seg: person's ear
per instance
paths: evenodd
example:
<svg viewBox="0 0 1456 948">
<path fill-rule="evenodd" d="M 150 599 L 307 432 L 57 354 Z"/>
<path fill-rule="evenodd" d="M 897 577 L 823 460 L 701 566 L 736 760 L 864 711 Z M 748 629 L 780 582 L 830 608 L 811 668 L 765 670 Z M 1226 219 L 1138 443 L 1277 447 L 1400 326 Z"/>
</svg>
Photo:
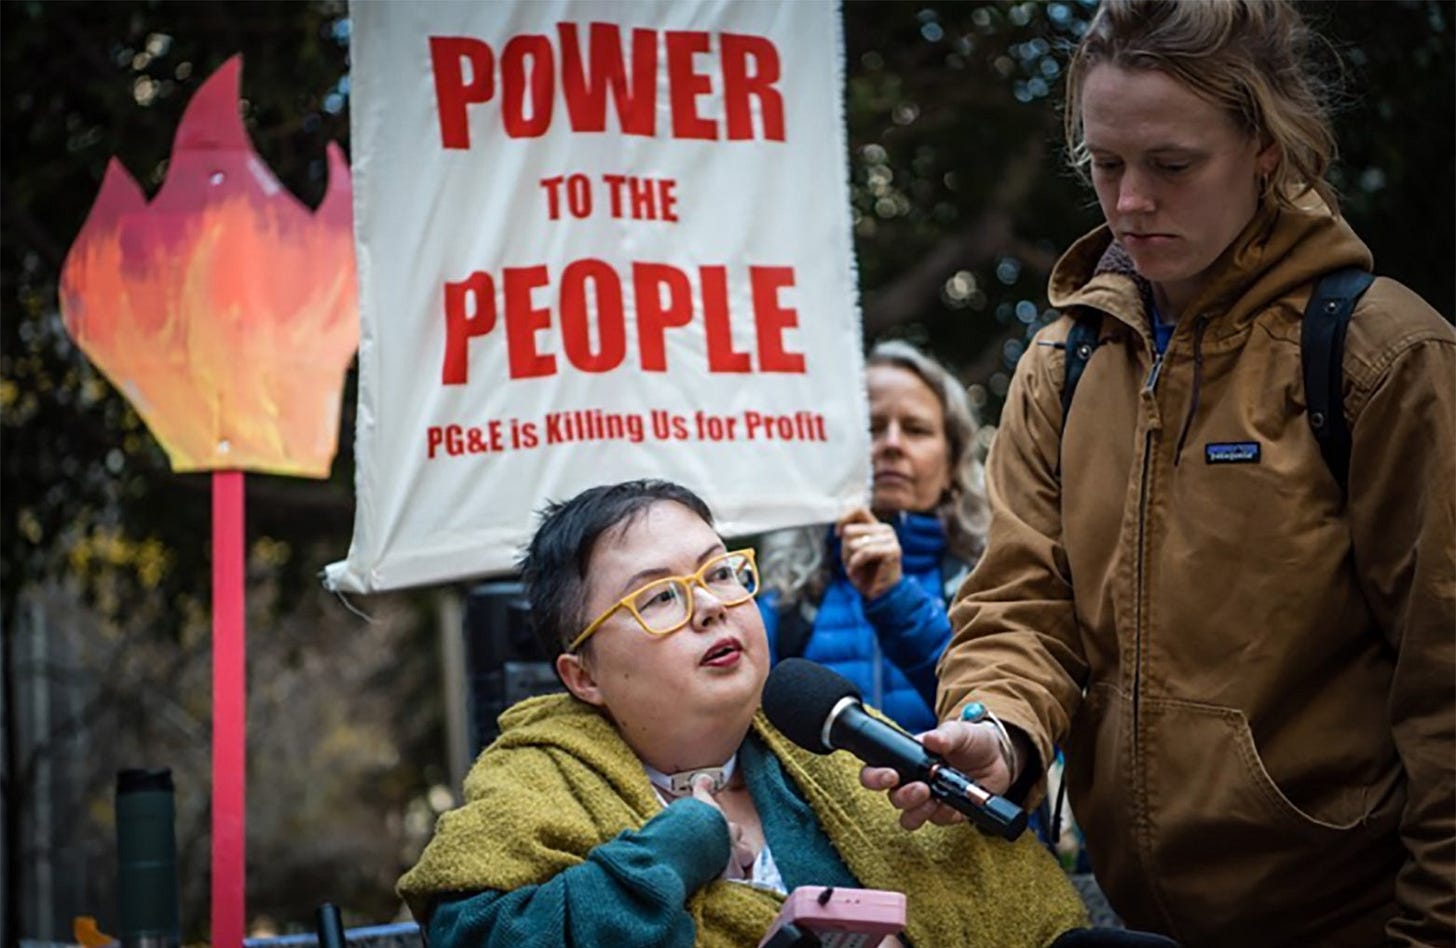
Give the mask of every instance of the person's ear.
<svg viewBox="0 0 1456 948">
<path fill-rule="evenodd" d="M 1256 155 L 1256 164 L 1261 178 L 1270 178 L 1278 167 L 1282 154 L 1282 150 L 1278 142 L 1272 141 Z"/>
<path fill-rule="evenodd" d="M 555 664 L 556 670 L 569 692 L 582 701 L 595 706 L 602 706 L 604 701 L 594 677 L 580 654 L 563 653 L 557 657 Z"/>
</svg>

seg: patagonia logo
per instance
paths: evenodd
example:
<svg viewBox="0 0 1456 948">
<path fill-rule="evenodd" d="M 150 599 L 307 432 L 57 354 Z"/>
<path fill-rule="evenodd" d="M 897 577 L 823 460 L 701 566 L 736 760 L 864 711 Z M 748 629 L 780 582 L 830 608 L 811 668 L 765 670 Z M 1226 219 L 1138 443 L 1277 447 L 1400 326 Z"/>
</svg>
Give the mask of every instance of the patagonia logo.
<svg viewBox="0 0 1456 948">
<path fill-rule="evenodd" d="M 1258 442 L 1224 442 L 1205 444 L 1205 458 L 1207 464 L 1228 464 L 1259 463 L 1261 446 Z"/>
</svg>

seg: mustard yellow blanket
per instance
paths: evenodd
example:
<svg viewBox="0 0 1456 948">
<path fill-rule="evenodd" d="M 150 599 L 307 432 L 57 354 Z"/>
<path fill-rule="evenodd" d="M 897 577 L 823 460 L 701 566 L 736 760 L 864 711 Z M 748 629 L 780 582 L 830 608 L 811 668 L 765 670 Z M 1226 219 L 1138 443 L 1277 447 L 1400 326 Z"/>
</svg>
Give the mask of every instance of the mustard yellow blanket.
<svg viewBox="0 0 1456 948">
<path fill-rule="evenodd" d="M 465 781 L 465 805 L 440 817 L 435 834 L 417 865 L 402 877 L 397 888 L 417 918 L 423 919 L 433 897 L 534 886 L 583 861 L 590 850 L 627 829 L 637 829 L 662 809 L 637 758 L 600 711 L 564 694 L 524 700 L 501 716 L 502 736 L 481 754 Z M 1086 924 L 1084 907 L 1058 866 L 1028 833 L 1015 843 L 987 838 L 968 826 L 925 827 L 911 834 L 898 825 L 899 814 L 882 794 L 865 791 L 858 783 L 859 764 L 846 753 L 817 756 L 793 745 L 759 714 L 752 727 L 806 799 L 830 841 L 863 887 L 902 891 L 908 895 L 907 936 L 916 948 L 1043 946 L 1065 930 Z M 696 925 L 698 946 L 755 946 L 779 909 L 781 897 L 740 883 L 714 881 L 693 895 L 686 906 Z"/>
</svg>

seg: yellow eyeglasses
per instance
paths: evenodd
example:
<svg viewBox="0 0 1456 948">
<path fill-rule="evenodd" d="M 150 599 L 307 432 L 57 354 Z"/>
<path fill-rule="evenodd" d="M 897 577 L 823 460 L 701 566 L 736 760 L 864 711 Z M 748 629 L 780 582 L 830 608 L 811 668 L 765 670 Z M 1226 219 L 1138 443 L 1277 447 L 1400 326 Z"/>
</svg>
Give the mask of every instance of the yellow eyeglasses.
<svg viewBox="0 0 1456 948">
<path fill-rule="evenodd" d="M 655 637 L 662 637 L 677 631 L 689 623 L 694 613 L 694 587 L 701 586 L 727 607 L 739 605 L 753 598 L 759 589 L 759 578 L 753 549 L 743 549 L 722 554 L 707 561 L 695 574 L 661 578 L 648 583 L 630 593 L 600 614 L 567 648 L 567 652 L 574 652 L 618 610 L 625 607 L 631 612 L 644 632 Z"/>
</svg>

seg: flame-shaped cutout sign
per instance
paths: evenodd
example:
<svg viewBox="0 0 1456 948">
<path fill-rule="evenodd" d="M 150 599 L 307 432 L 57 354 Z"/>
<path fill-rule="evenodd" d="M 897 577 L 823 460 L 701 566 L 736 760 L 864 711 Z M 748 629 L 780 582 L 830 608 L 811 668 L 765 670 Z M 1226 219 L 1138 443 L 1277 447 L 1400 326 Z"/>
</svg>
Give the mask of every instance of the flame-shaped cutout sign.
<svg viewBox="0 0 1456 948">
<path fill-rule="evenodd" d="M 313 213 L 284 188 L 251 147 L 237 108 L 242 57 L 234 56 L 198 89 L 179 124 L 166 180 L 151 204 L 121 164 L 112 158 L 95 203 L 63 266 L 59 296 L 66 328 L 85 353 L 129 399 L 166 450 L 174 471 L 232 469 L 325 478 L 336 449 L 343 375 L 358 343 L 357 289 L 352 232 L 352 195 L 347 165 L 337 144 L 328 144 L 328 192 Z"/>
</svg>

